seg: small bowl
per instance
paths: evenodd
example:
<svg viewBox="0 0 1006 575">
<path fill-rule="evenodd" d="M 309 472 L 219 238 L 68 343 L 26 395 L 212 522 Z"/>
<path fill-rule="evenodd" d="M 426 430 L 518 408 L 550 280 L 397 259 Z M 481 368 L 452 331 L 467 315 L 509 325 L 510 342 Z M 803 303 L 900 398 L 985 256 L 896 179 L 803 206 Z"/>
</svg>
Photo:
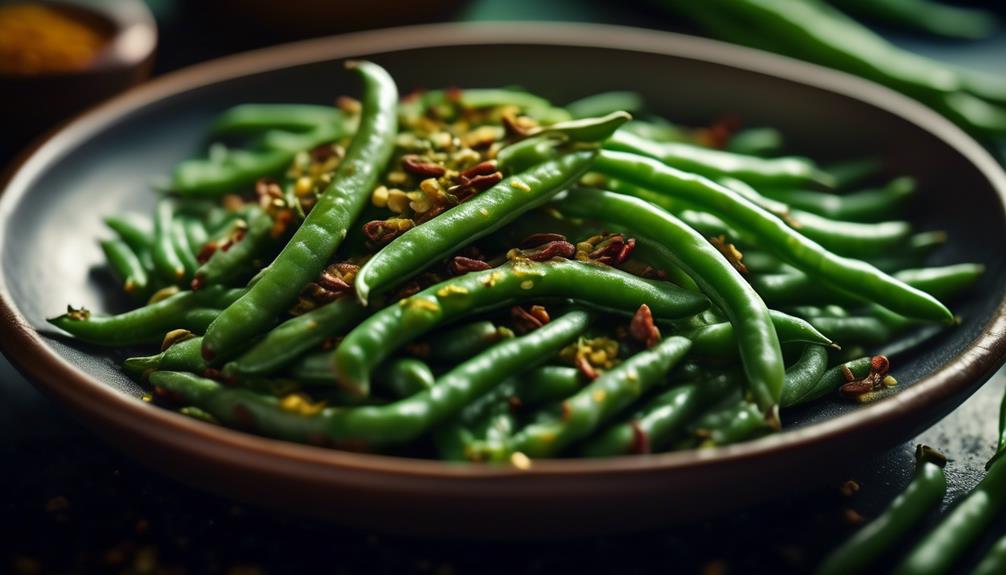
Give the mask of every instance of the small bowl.
<svg viewBox="0 0 1006 575">
<path fill-rule="evenodd" d="M 7 134 L 5 145 L 21 146 L 47 129 L 97 103 L 140 83 L 150 75 L 157 38 L 157 30 L 153 17 L 144 3 L 136 0 L 66 0 L 61 2 L 46 2 L 36 3 L 62 12 L 93 27 L 107 37 L 106 42 L 87 68 L 69 72 L 30 74 L 0 73 L 0 93 L 4 94 L 4 105 L 1 112 Z"/>
<path fill-rule="evenodd" d="M 513 538 L 558 537 L 636 530 L 717 513 L 838 480 L 862 458 L 895 445 L 934 423 L 975 391 L 1006 359 L 1006 271 L 1000 247 L 1006 243 L 1006 173 L 981 146 L 944 118 L 905 97 L 860 79 L 790 59 L 698 38 L 635 29 L 592 25 L 524 23 L 422 26 L 348 35 L 272 48 L 215 61 L 162 77 L 111 101 L 64 127 L 15 170 L 0 202 L 0 348 L 29 379 L 109 441 L 141 461 L 176 478 L 237 499 L 382 530 L 445 536 Z M 339 65 L 347 57 L 372 59 L 391 71 L 403 93 L 420 86 L 483 87 L 517 83 L 558 103 L 606 90 L 637 89 L 658 112 L 693 126 L 732 111 L 752 125 L 778 126 L 794 150 L 825 160 L 879 155 L 893 174 L 909 174 L 921 183 L 913 220 L 922 229 L 945 229 L 952 239 L 935 263 L 978 261 L 988 268 L 969 299 L 953 306 L 963 322 L 898 360 L 894 372 L 900 383 L 897 395 L 865 406 L 822 400 L 790 416 L 791 426 L 776 435 L 729 447 L 604 459 L 534 461 L 530 468 L 465 464 L 347 452 L 282 442 L 200 422 L 139 400 L 145 391 L 117 367 L 123 355 L 70 341 L 46 328 L 45 319 L 71 303 L 101 312 L 116 311 L 107 286 L 97 281 L 104 258 L 95 241 L 103 232 L 102 215 L 121 212 L 151 213 L 155 198 L 147 184 L 200 147 L 205 128 L 222 109 L 244 102 L 330 102 L 334 95 L 358 93 L 358 82 Z"/>
</svg>

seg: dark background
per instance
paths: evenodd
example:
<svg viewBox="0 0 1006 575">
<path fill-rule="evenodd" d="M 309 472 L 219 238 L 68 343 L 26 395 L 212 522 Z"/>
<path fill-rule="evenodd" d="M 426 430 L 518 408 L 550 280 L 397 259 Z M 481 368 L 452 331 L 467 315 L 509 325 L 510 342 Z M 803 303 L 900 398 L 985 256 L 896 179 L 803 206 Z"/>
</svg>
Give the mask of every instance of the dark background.
<svg viewBox="0 0 1006 575">
<path fill-rule="evenodd" d="M 911 480 L 914 444 L 921 441 L 939 448 L 952 459 L 947 471 L 950 487 L 944 507 L 966 492 L 981 478 L 983 465 L 994 446 L 999 400 L 1006 385 L 1006 373 L 1000 372 L 984 388 L 931 430 L 879 457 L 868 458 L 847 473 L 862 489 L 849 497 L 834 484 L 706 522 L 647 533 L 564 542 L 495 544 L 420 540 L 370 533 L 280 514 L 208 495 L 150 472 L 106 446 L 39 393 L 0 356 L 0 456 L 6 464 L 0 476 L 0 573 L 222 573 L 230 575 L 301 572 L 368 573 L 543 573 L 566 572 L 806 573 L 822 554 L 852 531 L 855 516 L 872 518 Z M 237 2 L 196 3 L 149 0 L 161 29 L 155 73 L 159 74 L 209 58 L 319 33 L 374 26 L 374 21 L 341 22 L 300 33 L 276 25 L 244 21 Z M 406 20 L 567 20 L 612 23 L 689 31 L 644 3 L 561 0 L 477 0 L 441 10 L 432 10 Z M 896 42 L 913 50 L 968 66 L 1006 73 L 1006 32 L 980 42 L 957 43 L 883 31 Z M 987 535 L 983 549 L 1006 530 L 1002 521 Z M 0 162 L 10 161 L 13 152 L 3 152 Z"/>
</svg>

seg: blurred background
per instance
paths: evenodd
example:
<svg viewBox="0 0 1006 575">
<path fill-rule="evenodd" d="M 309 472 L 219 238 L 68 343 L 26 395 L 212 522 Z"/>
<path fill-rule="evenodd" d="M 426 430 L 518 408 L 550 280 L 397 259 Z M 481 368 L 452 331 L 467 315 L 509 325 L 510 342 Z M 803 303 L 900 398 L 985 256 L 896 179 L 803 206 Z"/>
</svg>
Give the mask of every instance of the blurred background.
<svg viewBox="0 0 1006 575">
<path fill-rule="evenodd" d="M 889 502 L 910 480 L 914 440 L 849 472 L 864 488 L 856 495 L 841 492 L 837 486 L 709 522 L 623 538 L 598 538 L 571 543 L 495 545 L 445 541 L 420 541 L 352 530 L 251 508 L 193 490 L 145 470 L 105 446 L 40 395 L 0 357 L 0 456 L 12 465 L 0 477 L 0 525 L 9 534 L 0 540 L 0 571 L 19 573 L 221 573 L 236 575 L 314 571 L 319 564 L 333 573 L 410 572 L 444 574 L 476 572 L 547 573 L 577 569 L 586 572 L 802 573 L 849 531 L 857 516 L 871 516 Z M 705 0 L 630 0 L 602 2 L 583 0 L 369 0 L 362 2 L 311 0 L 82 0 L 72 3 L 0 2 L 0 163 L 9 164 L 39 136 L 78 112 L 145 80 L 207 59 L 288 41 L 375 28 L 440 21 L 533 20 L 575 21 L 627 25 L 723 38 L 812 60 L 814 52 L 776 43 L 772 31 L 730 22 L 723 14 L 704 10 Z M 1006 83 L 1006 4 L 998 1 L 954 3 L 983 12 L 951 12 L 929 19 L 877 8 L 906 3 L 836 0 L 831 2 L 899 48 L 956 65 L 998 74 Z M 1001 372 L 973 398 L 920 439 L 940 445 L 954 461 L 947 504 L 976 483 L 995 434 L 996 412 L 1006 377 Z M 991 106 L 974 117 L 949 108 L 943 111 L 995 150 L 1002 151 L 1006 109 Z M 912 95 L 939 107 L 930 94 L 916 92 Z"/>
</svg>

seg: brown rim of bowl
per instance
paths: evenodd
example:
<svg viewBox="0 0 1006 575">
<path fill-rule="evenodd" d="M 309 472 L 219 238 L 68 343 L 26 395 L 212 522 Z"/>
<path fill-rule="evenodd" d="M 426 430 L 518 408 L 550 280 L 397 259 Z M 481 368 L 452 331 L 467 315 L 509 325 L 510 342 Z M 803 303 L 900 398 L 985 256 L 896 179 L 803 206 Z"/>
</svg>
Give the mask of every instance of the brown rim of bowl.
<svg viewBox="0 0 1006 575">
<path fill-rule="evenodd" d="M 107 424 L 221 461 L 288 474 L 323 478 L 326 472 L 339 469 L 428 477 L 486 479 L 520 476 L 563 476 L 583 474 L 615 474 L 648 470 L 695 468 L 774 455 L 802 444 L 824 444 L 839 440 L 847 427 L 876 428 L 899 413 L 952 399 L 972 382 L 997 370 L 1006 356 L 1006 299 L 1000 302 L 993 317 L 959 355 L 939 369 L 893 397 L 821 423 L 733 446 L 660 454 L 580 460 L 540 460 L 525 471 L 508 466 L 452 465 L 437 461 L 339 451 L 274 440 L 208 424 L 124 395 L 79 370 L 49 348 L 13 305 L 4 278 L 0 275 L 0 320 L 11 328 L 0 331 L 0 348 L 16 366 L 46 392 Z M 984 174 L 1006 205 L 1006 173 L 980 145 L 947 120 L 913 100 L 860 78 L 787 58 L 701 38 L 627 27 L 588 24 L 524 23 L 435 24 L 357 33 L 294 43 L 240 54 L 204 63 L 161 77 L 102 104 L 42 139 L 33 150 L 9 168 L 0 202 L 0 222 L 5 222 L 30 182 L 51 162 L 122 114 L 163 97 L 207 84 L 294 65 L 409 49 L 449 45 L 516 44 L 597 47 L 675 56 L 758 72 L 844 95 L 892 113 L 922 127 L 956 149 Z"/>
</svg>

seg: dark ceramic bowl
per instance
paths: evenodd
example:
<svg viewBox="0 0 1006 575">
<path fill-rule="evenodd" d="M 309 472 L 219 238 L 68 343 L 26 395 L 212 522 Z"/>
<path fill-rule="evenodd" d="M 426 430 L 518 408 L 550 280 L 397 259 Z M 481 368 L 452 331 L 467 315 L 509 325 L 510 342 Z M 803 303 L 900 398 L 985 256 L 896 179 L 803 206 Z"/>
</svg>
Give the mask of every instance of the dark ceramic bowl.
<svg viewBox="0 0 1006 575">
<path fill-rule="evenodd" d="M 341 522 L 401 532 L 474 537 L 555 537 L 636 529 L 716 513 L 841 477 L 842 470 L 868 452 L 887 448 L 927 427 L 970 395 L 1003 363 L 1006 278 L 1000 247 L 1006 243 L 1006 174 L 980 146 L 947 121 L 902 96 L 855 78 L 775 56 L 694 38 L 616 27 L 522 23 L 511 25 L 441 25 L 357 34 L 279 47 L 209 63 L 156 80 L 81 117 L 48 140 L 14 171 L 0 202 L 0 304 L 3 352 L 40 388 L 125 452 L 175 478 L 239 499 L 337 519 Z M 953 240 L 940 256 L 947 261 L 983 261 L 989 268 L 972 298 L 954 307 L 963 324 L 928 342 L 895 366 L 902 390 L 894 397 L 860 408 L 828 401 L 790 416 L 788 431 L 750 443 L 717 449 L 599 460 L 536 461 L 527 471 L 504 466 L 468 465 L 342 452 L 275 441 L 206 424 L 139 401 L 142 390 L 117 369 L 118 355 L 67 341 L 46 330 L 44 320 L 70 303 L 113 312 L 119 303 L 106 300 L 98 245 L 102 215 L 129 210 L 148 212 L 154 199 L 148 183 L 197 148 L 210 118 L 230 105 L 251 101 L 329 102 L 334 95 L 357 91 L 356 81 L 337 64 L 343 57 L 373 58 L 391 71 L 402 88 L 456 85 L 473 87 L 519 84 L 560 102 L 603 90 L 633 88 L 673 119 L 701 123 L 729 111 L 752 123 L 780 126 L 793 149 L 824 159 L 880 155 L 894 174 L 912 174 L 923 184 L 914 217 L 921 228 L 947 229 Z"/>
</svg>

